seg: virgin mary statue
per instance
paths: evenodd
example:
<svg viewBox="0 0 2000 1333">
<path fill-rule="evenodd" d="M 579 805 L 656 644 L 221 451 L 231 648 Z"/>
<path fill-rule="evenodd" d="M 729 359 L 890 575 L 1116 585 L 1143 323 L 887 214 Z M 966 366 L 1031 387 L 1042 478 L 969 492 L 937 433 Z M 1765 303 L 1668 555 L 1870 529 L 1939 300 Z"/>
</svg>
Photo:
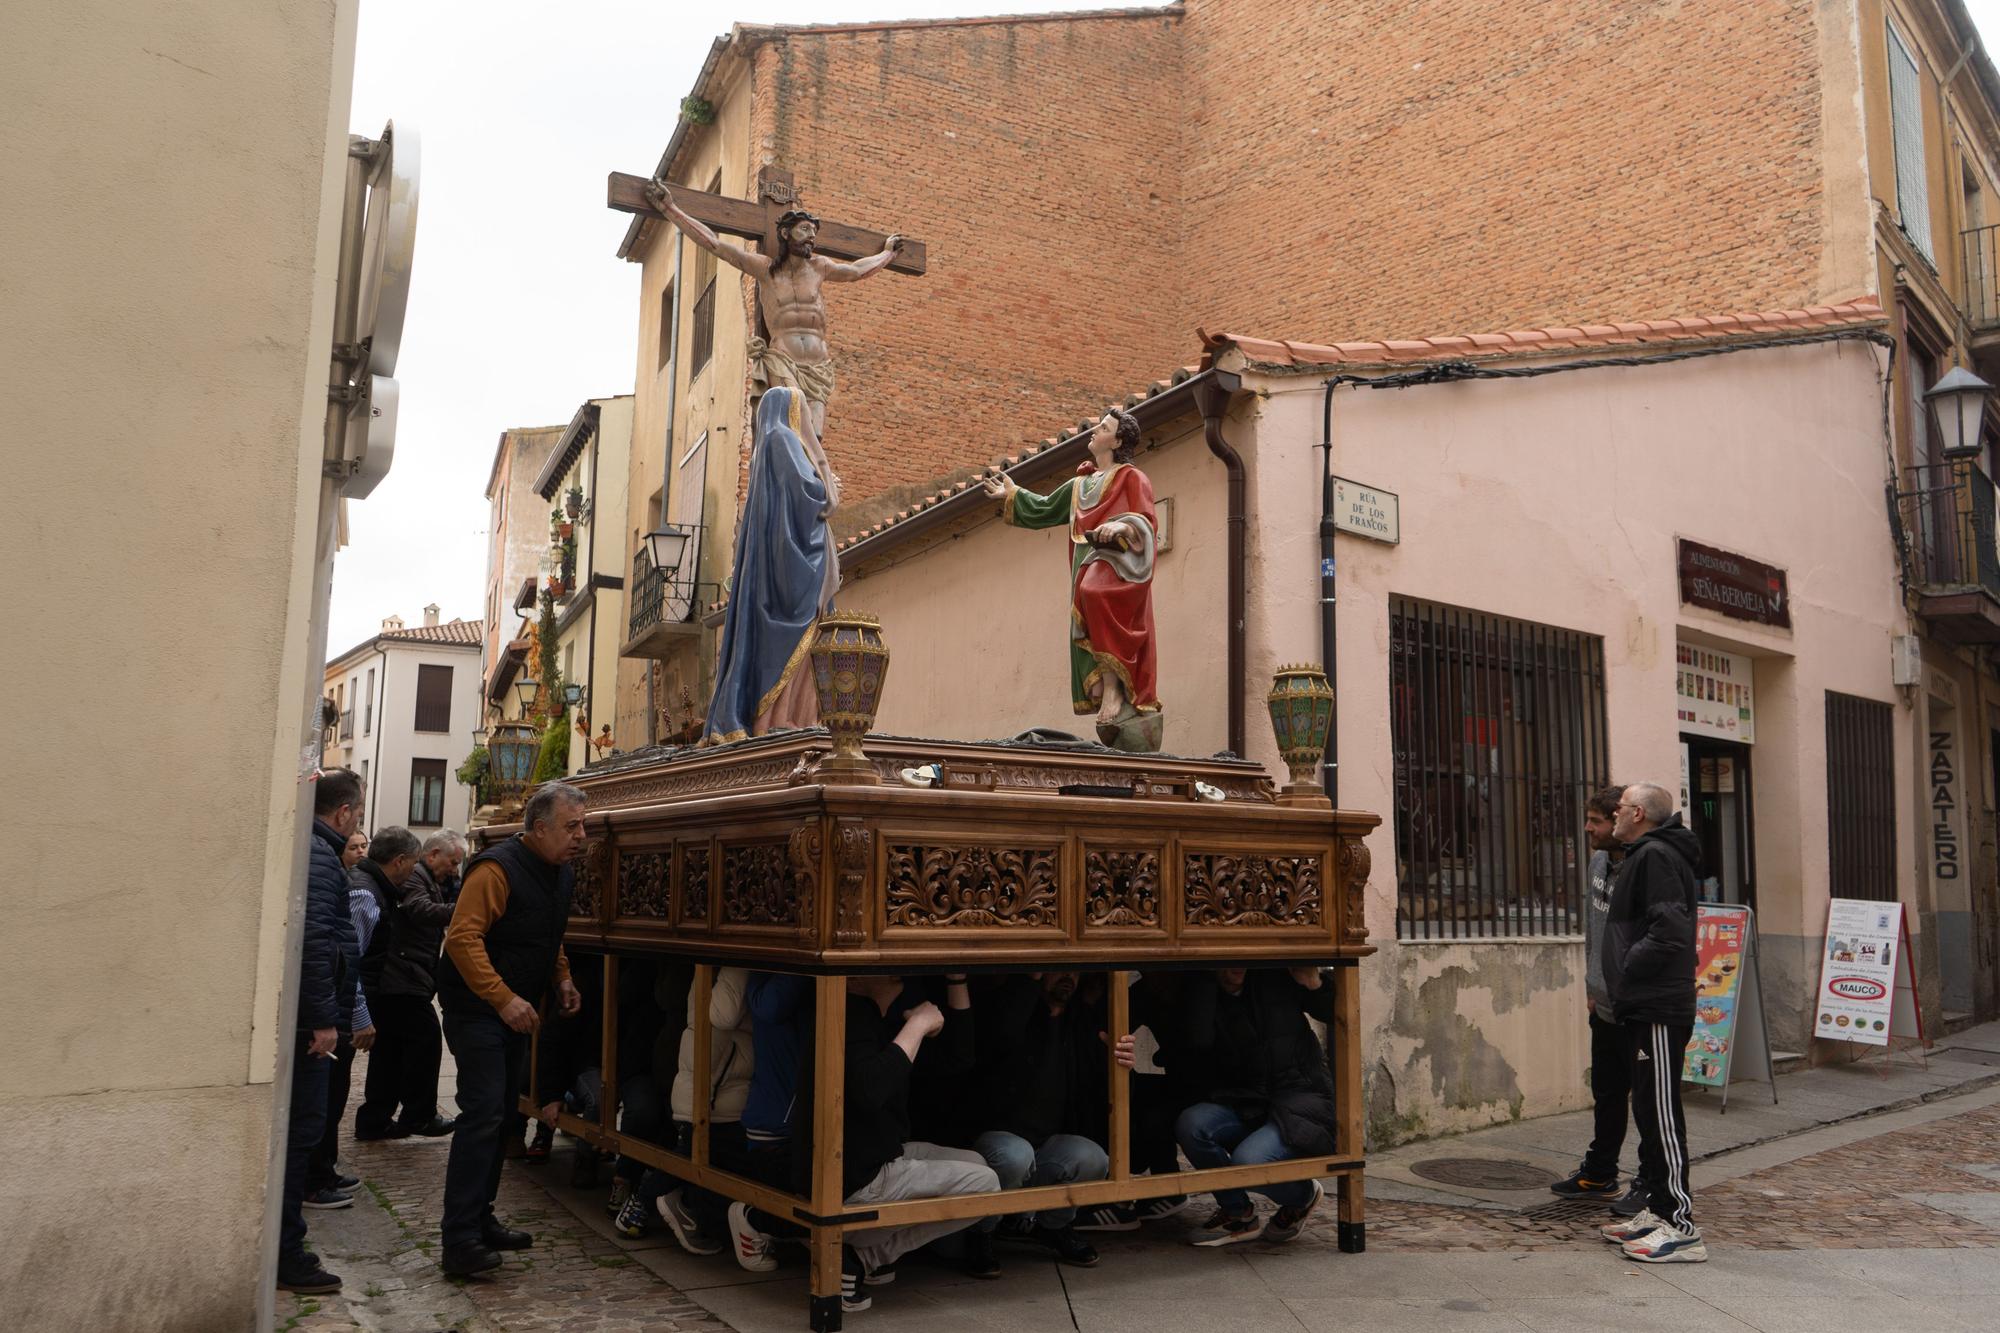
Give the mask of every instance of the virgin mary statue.
<svg viewBox="0 0 2000 1333">
<path fill-rule="evenodd" d="M 715 690 L 707 712 L 703 745 L 722 744 L 780 729 L 816 726 L 819 709 L 806 656 L 818 617 L 830 606 L 840 578 L 827 518 L 838 500 L 838 485 L 814 436 L 803 398 L 795 388 L 780 386 L 768 389 L 759 402 L 747 490 L 736 534 L 730 594 L 723 626 Z"/>
</svg>

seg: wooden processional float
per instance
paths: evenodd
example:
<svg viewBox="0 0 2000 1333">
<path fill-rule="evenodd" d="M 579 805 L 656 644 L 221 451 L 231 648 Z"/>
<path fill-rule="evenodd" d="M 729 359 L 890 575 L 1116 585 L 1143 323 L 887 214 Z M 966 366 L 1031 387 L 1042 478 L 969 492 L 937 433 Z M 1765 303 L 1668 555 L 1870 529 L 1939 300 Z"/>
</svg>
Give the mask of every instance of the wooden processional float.
<svg viewBox="0 0 2000 1333">
<path fill-rule="evenodd" d="M 1314 782 L 1333 699 L 1318 668 L 1284 668 L 1270 699 L 1291 783 L 1279 791 L 1258 763 L 1123 753 L 1092 743 L 968 743 L 868 735 L 888 657 L 872 618 L 836 613 L 822 618 L 812 653 L 825 729 L 786 731 L 710 748 L 657 748 L 598 764 L 570 779 L 589 794 L 588 841 L 577 867 L 567 949 L 604 955 L 601 1111 L 593 1122 L 563 1112 L 557 1126 L 574 1137 L 797 1223 L 811 1235 L 811 1328 L 838 1330 L 842 1233 L 875 1227 L 1113 1202 L 1281 1181 L 1334 1177 L 1340 1249 L 1364 1249 L 1363 1139 L 1358 960 L 1369 953 L 1362 901 L 1371 858 L 1361 839 L 1380 822 L 1373 814 L 1334 810 Z M 1330 968 L 1335 1010 L 1328 1043 L 1338 1118 L 1334 1155 L 1136 1178 L 1129 1171 L 1128 1073 L 1110 1061 L 1110 1174 L 1107 1180 L 847 1208 L 841 1186 L 846 977 L 858 974 L 1086 970 L 1106 971 L 1111 1035 L 1128 1031 L 1127 970 L 1310 965 Z M 816 977 L 811 1179 L 807 1195 L 791 1195 L 711 1165 L 707 1103 L 696 1099 L 691 1151 L 684 1155 L 617 1129 L 617 966 L 633 955 L 695 962 L 693 1086 L 710 1087 L 709 993 L 718 964 Z M 518 824 L 479 829 L 484 842 L 512 833 Z"/>
</svg>

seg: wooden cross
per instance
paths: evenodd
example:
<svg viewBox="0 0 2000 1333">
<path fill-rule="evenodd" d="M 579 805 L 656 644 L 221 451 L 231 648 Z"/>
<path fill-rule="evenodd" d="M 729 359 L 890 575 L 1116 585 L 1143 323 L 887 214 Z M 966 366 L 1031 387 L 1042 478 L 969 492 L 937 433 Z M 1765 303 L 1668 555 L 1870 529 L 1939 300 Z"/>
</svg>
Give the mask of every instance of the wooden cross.
<svg viewBox="0 0 2000 1333">
<path fill-rule="evenodd" d="M 765 255 L 777 253 L 777 220 L 787 211 L 800 207 L 791 172 L 765 165 L 758 173 L 756 200 L 747 201 L 676 185 L 672 187 L 673 200 L 687 213 L 716 232 L 757 241 Z M 888 234 L 832 221 L 819 222 L 815 250 L 837 259 L 856 260 L 881 252 Z M 607 205 L 614 210 L 666 220 L 664 213 L 648 198 L 649 178 L 614 172 L 609 175 Z M 894 272 L 920 276 L 926 272 L 926 248 L 922 242 L 905 238 L 901 251 L 887 267 Z"/>
</svg>

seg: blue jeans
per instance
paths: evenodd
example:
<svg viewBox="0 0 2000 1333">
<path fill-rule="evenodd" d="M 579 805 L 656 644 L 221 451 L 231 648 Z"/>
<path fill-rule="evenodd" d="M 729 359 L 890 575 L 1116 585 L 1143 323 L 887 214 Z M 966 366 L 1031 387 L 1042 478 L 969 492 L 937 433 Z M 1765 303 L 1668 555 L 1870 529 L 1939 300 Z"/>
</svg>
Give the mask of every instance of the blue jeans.
<svg viewBox="0 0 2000 1333">
<path fill-rule="evenodd" d="M 1230 1107 L 1204 1101 L 1184 1109 L 1176 1123 L 1176 1139 L 1195 1169 L 1217 1168 L 1235 1165 L 1260 1165 L 1289 1159 L 1293 1155 L 1284 1145 L 1275 1125 L 1269 1121 L 1252 1131 Z M 1280 1207 L 1303 1207 L 1312 1197 L 1310 1181 L 1271 1183 L 1254 1188 Z M 1245 1188 L 1214 1190 L 1217 1206 L 1234 1216 L 1250 1212 L 1252 1206 Z"/>
<path fill-rule="evenodd" d="M 502 1173 L 503 1155 L 502 1130 L 510 1110 L 525 1090 L 530 1037 L 511 1030 L 490 1010 L 484 1013 L 444 1015 L 443 1032 L 457 1065 L 458 1099 L 461 1111 L 451 1142 L 446 1168 L 441 1228 L 443 1246 L 447 1251 L 477 1243 L 491 1213 Z"/>
<path fill-rule="evenodd" d="M 1001 1190 L 1102 1180 L 1108 1175 L 1109 1161 L 1105 1148 L 1084 1137 L 1064 1134 L 1053 1135 L 1037 1148 L 1019 1136 L 1002 1131 L 993 1131 L 980 1135 L 973 1145 L 999 1178 Z M 1029 1216 L 1032 1223 L 1050 1230 L 1071 1226 L 1076 1212 L 1074 1206 L 1043 1211 Z"/>
<path fill-rule="evenodd" d="M 309 1055 L 310 1033 L 302 1030 L 296 1035 L 287 1134 L 287 1149 L 283 1185 L 279 1266 L 281 1273 L 304 1267 L 309 1262 L 305 1246 L 307 1228 L 302 1209 L 308 1171 L 308 1159 L 325 1134 L 331 1060 Z"/>
</svg>

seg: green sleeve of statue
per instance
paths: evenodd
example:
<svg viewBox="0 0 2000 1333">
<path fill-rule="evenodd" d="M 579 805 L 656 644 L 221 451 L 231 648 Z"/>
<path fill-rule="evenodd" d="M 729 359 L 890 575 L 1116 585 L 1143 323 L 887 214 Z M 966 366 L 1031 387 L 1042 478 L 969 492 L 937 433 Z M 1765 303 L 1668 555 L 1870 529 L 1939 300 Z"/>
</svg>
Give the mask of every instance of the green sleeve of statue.
<svg viewBox="0 0 2000 1333">
<path fill-rule="evenodd" d="M 1028 529 L 1039 529 L 1068 525 L 1072 514 L 1072 493 L 1076 483 L 1073 477 L 1046 496 L 1021 488 L 1012 489 L 1003 508 L 1003 518 L 1010 524 Z"/>
</svg>

